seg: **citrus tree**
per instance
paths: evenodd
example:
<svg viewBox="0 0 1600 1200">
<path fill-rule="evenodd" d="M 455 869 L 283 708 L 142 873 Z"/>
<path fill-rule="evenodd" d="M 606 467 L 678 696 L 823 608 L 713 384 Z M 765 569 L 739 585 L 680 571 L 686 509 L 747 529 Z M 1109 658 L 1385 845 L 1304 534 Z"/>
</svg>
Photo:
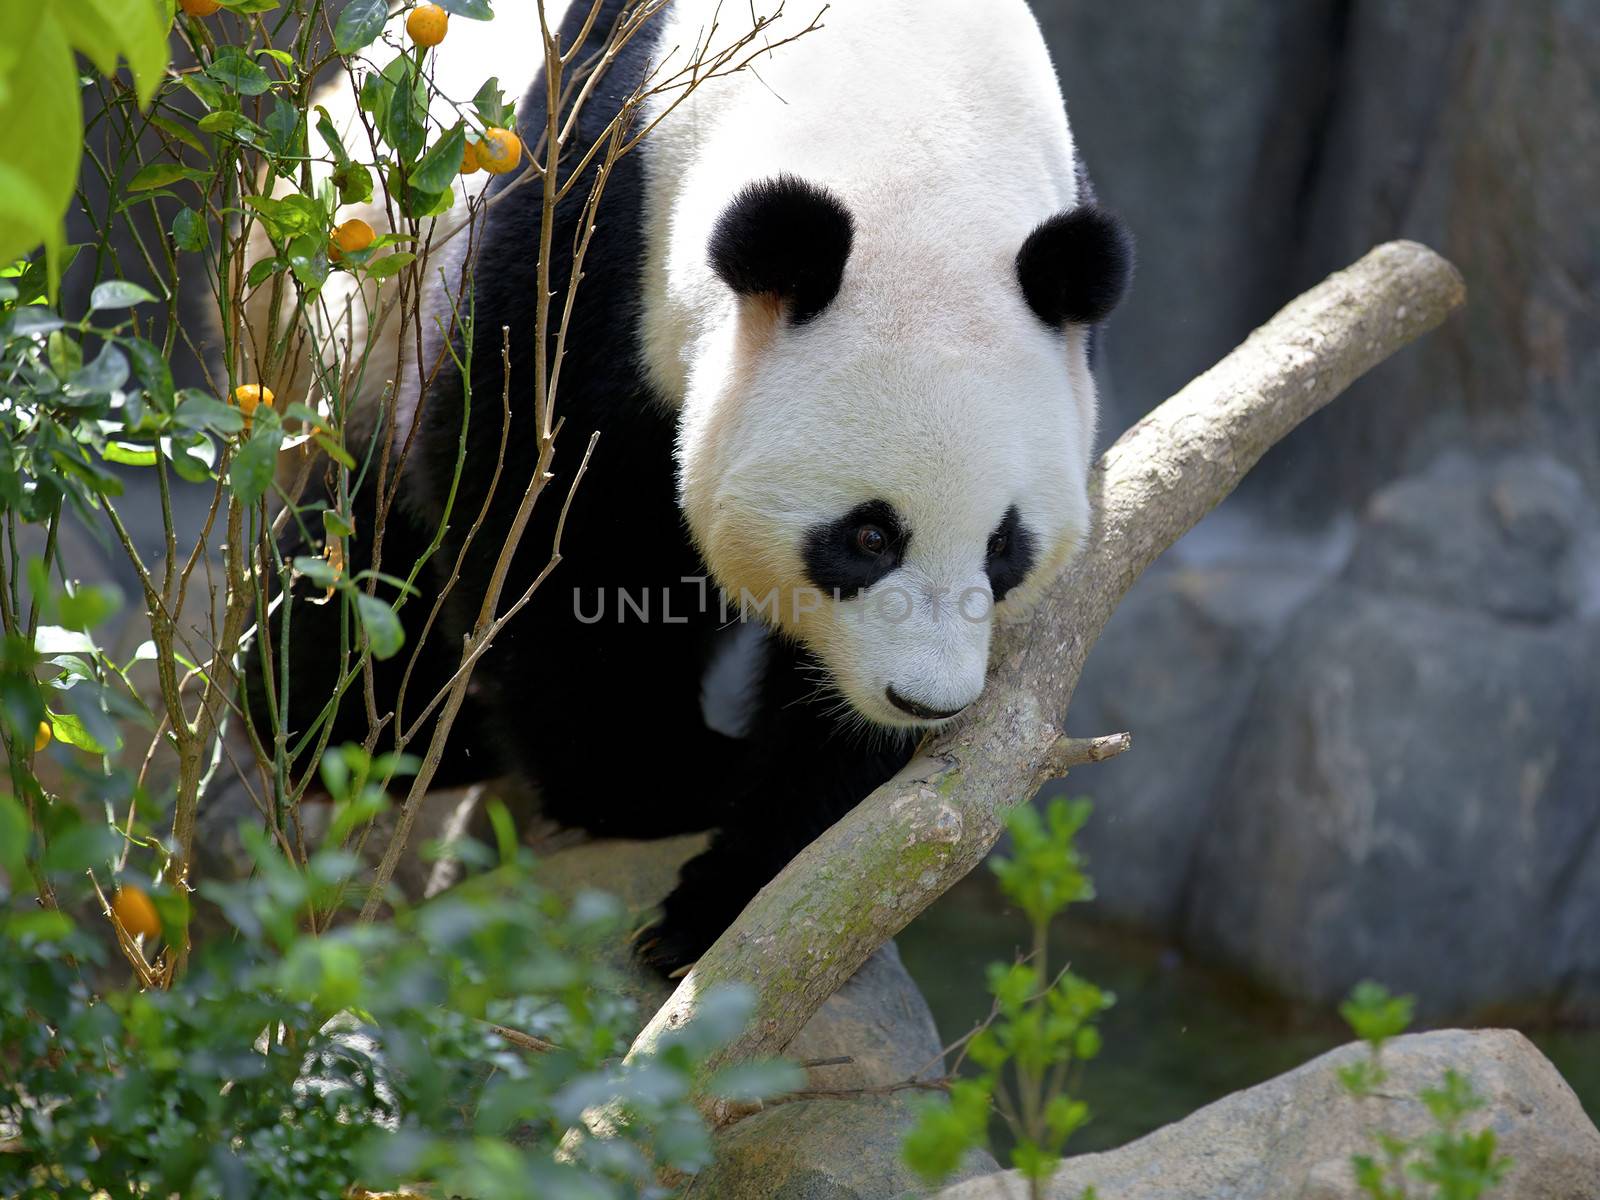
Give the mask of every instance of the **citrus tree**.
<svg viewBox="0 0 1600 1200">
<path fill-rule="evenodd" d="M 490 1 L 35 0 L 6 5 L 0 64 L 0 450 L 0 733 L 8 768 L 0 789 L 0 1191 L 7 1195 L 345 1196 L 355 1187 L 421 1187 L 480 1196 L 649 1194 L 660 1166 L 693 1169 L 708 1145 L 689 1095 L 704 1057 L 739 1030 L 749 1005 L 735 988 L 660 1053 L 620 1063 L 636 1021 L 583 951 L 622 919 L 613 901 L 585 895 L 570 909 L 540 889 L 502 811 L 494 848 L 457 847 L 484 875 L 416 909 L 389 884 L 473 671 L 519 599 L 493 595 L 448 684 L 416 702 L 428 723 L 370 706 L 355 741 L 331 737 L 341 695 L 371 693 L 374 666 L 413 656 L 398 619 L 431 552 L 383 563 L 377 545 L 358 546 L 357 504 L 383 515 L 398 495 L 410 430 L 395 408 L 396 381 L 424 331 L 419 299 L 450 239 L 466 238 L 468 275 L 491 176 L 599 208 L 611 167 L 637 142 L 639 110 L 748 62 L 758 28 L 641 85 L 591 146 L 559 136 L 615 50 L 663 6 L 644 0 L 609 24 L 590 18 L 574 45 L 542 34 L 551 111 L 523 129 L 496 79 L 449 88 L 472 64 L 451 60 L 453 24 L 494 19 Z M 310 587 L 339 613 L 334 693 L 309 729 L 287 727 L 291 628 L 267 637 L 279 596 Z M 196 864 L 201 813 L 223 782 L 249 796 L 248 881 L 203 879 Z M 542 424 L 541 460 L 521 509 L 541 503 L 557 448 L 557 370 L 507 384 L 530 393 Z M 69 550 L 90 537 L 118 559 L 136 594 L 90 579 Z M 559 281 L 538 338 L 557 365 L 573 275 Z M 238 694 L 246 654 L 260 655 L 269 701 L 253 721 Z M 130 484 L 159 508 L 154 539 L 136 531 Z M 581 1114 L 600 1107 L 627 1115 L 599 1138 L 585 1134 Z M 67 266 L 89 277 L 85 302 L 69 308 L 59 283 Z M 744 1072 L 724 1086 L 747 1094 L 787 1077 Z M 454 315 L 452 345 L 471 356 L 471 313 Z M 562 450 L 574 487 L 593 442 Z M 203 909 L 228 931 L 207 944 L 193 934 Z M 70 245 L 62 218 L 74 206 L 90 236 Z M 190 318 L 184 288 L 204 295 L 215 319 Z M 529 254 L 549 260 L 548 231 Z"/>
</svg>

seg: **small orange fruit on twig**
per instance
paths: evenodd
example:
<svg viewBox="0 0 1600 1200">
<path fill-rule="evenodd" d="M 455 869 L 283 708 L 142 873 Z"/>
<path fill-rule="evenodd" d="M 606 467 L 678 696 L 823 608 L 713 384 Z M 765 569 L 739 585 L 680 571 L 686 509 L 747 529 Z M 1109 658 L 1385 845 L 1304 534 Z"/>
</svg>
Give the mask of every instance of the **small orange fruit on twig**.
<svg viewBox="0 0 1600 1200">
<path fill-rule="evenodd" d="M 245 384 L 236 388 L 230 401 L 242 412 L 246 431 L 251 427 L 252 415 L 258 406 L 264 404 L 271 409 L 276 398 L 270 388 L 257 384 Z"/>
<path fill-rule="evenodd" d="M 480 165 L 491 174 L 504 174 L 514 169 L 520 161 L 522 152 L 522 141 L 514 131 L 502 128 L 489 128 L 484 133 L 482 141 L 477 145 L 477 157 Z"/>
<path fill-rule="evenodd" d="M 34 752 L 38 753 L 44 750 L 51 742 L 53 737 L 52 727 L 47 719 L 39 723 L 36 733 L 34 744 Z"/>
<path fill-rule="evenodd" d="M 371 247 L 376 237 L 373 227 L 363 219 L 354 218 L 334 227 L 330 241 L 329 256 L 334 261 L 340 261 L 347 253 L 358 253 Z"/>
<path fill-rule="evenodd" d="M 432 48 L 443 41 L 448 31 L 448 13 L 436 4 L 426 3 L 415 8 L 406 19 L 406 31 L 412 42 L 421 48 Z"/>
<path fill-rule="evenodd" d="M 147 894 L 135 885 L 119 887 L 112 901 L 112 907 L 119 921 L 130 935 L 154 938 L 161 933 L 161 922 L 154 905 Z"/>
<path fill-rule="evenodd" d="M 219 0 L 179 0 L 179 6 L 185 14 L 196 17 L 203 17 L 212 15 L 219 11 L 222 6 Z"/>
<path fill-rule="evenodd" d="M 482 169 L 483 165 L 480 160 L 478 152 L 478 144 L 468 141 L 464 148 L 460 171 L 461 175 L 470 175 L 476 173 Z"/>
</svg>

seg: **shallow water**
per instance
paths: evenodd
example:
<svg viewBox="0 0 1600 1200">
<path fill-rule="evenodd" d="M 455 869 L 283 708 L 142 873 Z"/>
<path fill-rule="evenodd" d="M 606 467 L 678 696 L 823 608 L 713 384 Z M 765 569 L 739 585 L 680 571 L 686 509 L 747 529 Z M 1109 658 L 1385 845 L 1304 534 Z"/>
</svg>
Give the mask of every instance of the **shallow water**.
<svg viewBox="0 0 1600 1200">
<path fill-rule="evenodd" d="M 1147 937 L 1073 920 L 1068 916 L 1051 942 L 1052 967 L 1070 961 L 1075 973 L 1117 993 L 1117 1003 L 1103 1018 L 1104 1051 L 1085 1070 L 1074 1093 L 1089 1103 L 1095 1117 L 1069 1144 L 1074 1154 L 1122 1145 L 1229 1093 L 1278 1075 L 1349 1039 L 1335 1012 L 1290 1002 L 1262 990 L 1237 975 L 1186 960 L 1179 952 Z M 1027 936 L 1024 918 L 1007 907 L 988 872 L 978 872 L 946 895 L 897 939 L 904 962 L 924 991 L 946 1043 L 966 1032 L 990 1010 L 983 977 L 988 962 L 1008 958 Z M 1591 1116 L 1600 1121 L 1600 1030 L 1526 1030 L 1574 1088 Z"/>
</svg>

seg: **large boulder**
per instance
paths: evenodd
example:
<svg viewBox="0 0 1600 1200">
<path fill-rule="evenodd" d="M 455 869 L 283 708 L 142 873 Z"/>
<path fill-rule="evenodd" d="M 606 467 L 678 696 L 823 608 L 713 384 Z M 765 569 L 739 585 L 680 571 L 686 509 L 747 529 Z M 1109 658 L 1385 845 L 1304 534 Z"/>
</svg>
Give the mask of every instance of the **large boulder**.
<svg viewBox="0 0 1600 1200">
<path fill-rule="evenodd" d="M 1597 958 L 1578 934 L 1600 905 L 1600 625 L 1587 616 L 1579 548 L 1594 519 L 1574 476 L 1549 458 L 1519 458 L 1483 464 L 1450 461 L 1378 494 L 1371 503 L 1347 571 L 1296 615 L 1265 663 L 1206 814 L 1205 832 L 1188 867 L 1184 936 L 1192 947 L 1219 954 L 1289 992 L 1328 1001 L 1368 975 L 1417 994 L 1430 1014 L 1463 1013 L 1494 1003 L 1552 1002 L 1571 1016 L 1600 1016 Z"/>
<path fill-rule="evenodd" d="M 1046 1187 L 1050 1200 L 1078 1200 L 1090 1185 L 1106 1200 L 1359 1200 L 1349 1157 L 1358 1153 L 1379 1154 L 1372 1133 L 1378 1127 L 1410 1140 L 1434 1130 L 1432 1117 L 1417 1097 L 1422 1089 L 1438 1086 L 1448 1068 L 1469 1076 L 1487 1106 L 1465 1123 L 1467 1129 L 1492 1128 L 1500 1151 L 1515 1160 L 1506 1180 L 1494 1193 L 1496 1200 L 1591 1200 L 1600 1194 L 1600 1135 L 1554 1067 L 1519 1032 L 1499 1030 L 1469 1032 L 1452 1030 L 1399 1038 L 1384 1050 L 1383 1063 L 1390 1076 L 1376 1096 L 1358 1101 L 1343 1091 L 1336 1072 L 1367 1054 L 1362 1044 L 1346 1045 L 1276 1079 L 1217 1101 L 1184 1120 L 1113 1151 L 1070 1158 Z M 968 1180 L 939 1192 L 939 1200 L 1023 1200 L 1030 1193 L 1013 1172 Z"/>
<path fill-rule="evenodd" d="M 1136 751 L 1075 773 L 1049 791 L 1090 792 L 1097 806 L 1080 842 L 1097 868 L 1095 916 L 1168 932 L 1179 929 L 1190 865 L 1260 672 L 1287 621 L 1345 557 L 1348 539 L 1339 537 L 1269 537 L 1239 528 L 1231 513 L 1186 539 L 1162 565 L 1141 579 L 1115 613 L 1089 659 L 1067 721 L 1074 734 L 1134 731 Z"/>
</svg>

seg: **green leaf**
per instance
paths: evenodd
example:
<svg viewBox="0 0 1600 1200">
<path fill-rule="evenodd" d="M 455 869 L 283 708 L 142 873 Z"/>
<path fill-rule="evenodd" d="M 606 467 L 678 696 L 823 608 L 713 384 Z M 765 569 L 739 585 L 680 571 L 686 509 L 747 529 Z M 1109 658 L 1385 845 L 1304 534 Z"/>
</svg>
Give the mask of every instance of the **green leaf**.
<svg viewBox="0 0 1600 1200">
<path fill-rule="evenodd" d="M 185 389 L 181 394 L 175 413 L 175 419 L 180 425 L 197 430 L 209 430 L 225 437 L 240 432 L 243 428 L 243 415 L 238 409 L 196 389 Z"/>
<path fill-rule="evenodd" d="M 366 268 L 368 275 L 375 280 L 383 280 L 391 277 L 415 260 L 415 255 L 408 252 L 398 252 L 373 261 Z"/>
<path fill-rule="evenodd" d="M 1380 984 L 1372 981 L 1363 981 L 1354 988 L 1349 998 L 1339 1006 L 1339 1012 L 1356 1036 L 1376 1048 L 1389 1039 L 1403 1033 L 1411 1023 L 1415 1002 L 1412 996 L 1394 996 Z"/>
<path fill-rule="evenodd" d="M 294 569 L 318 587 L 328 589 L 336 587 L 339 576 L 330 563 L 320 557 L 306 556 L 298 556 L 293 559 Z"/>
<path fill-rule="evenodd" d="M 253 121 L 237 112 L 225 109 L 207 114 L 198 123 L 198 128 L 204 132 L 253 145 L 266 140 L 266 131 Z"/>
<path fill-rule="evenodd" d="M 401 55 L 385 66 L 381 72 L 369 74 L 363 84 L 360 99 L 362 107 L 373 114 L 380 134 L 405 162 L 414 161 L 425 146 L 428 108 L 426 86 L 411 58 Z"/>
<path fill-rule="evenodd" d="M 342 54 L 351 54 L 364 48 L 379 37 L 388 18 L 388 0 L 350 0 L 341 11 L 334 28 L 334 45 Z"/>
<path fill-rule="evenodd" d="M 67 378 L 77 373 L 82 368 L 83 362 L 81 343 L 73 338 L 65 329 L 50 332 L 47 342 L 49 360 L 51 368 L 58 378 Z"/>
<path fill-rule="evenodd" d="M 129 466 L 144 467 L 155 466 L 158 456 L 154 447 L 132 445 L 125 443 L 113 441 L 106 443 L 100 453 L 103 460 Z"/>
<path fill-rule="evenodd" d="M 327 240 L 321 236 L 308 234 L 295 238 L 289 246 L 287 258 L 295 278 L 313 295 L 325 282 L 331 271 Z"/>
<path fill-rule="evenodd" d="M 494 18 L 489 0 L 433 0 L 437 5 L 450 13 L 471 19 L 488 21 Z"/>
<path fill-rule="evenodd" d="M 129 308 L 142 303 L 154 301 L 158 298 L 141 286 L 124 281 L 114 280 L 97 284 L 92 291 L 90 299 L 90 311 Z"/>
<path fill-rule="evenodd" d="M 260 196 L 246 197 L 244 202 L 258 212 L 272 235 L 279 238 L 290 238 L 309 233 L 326 234 L 326 220 L 322 208 L 310 197 L 296 194 L 279 198 Z"/>
<path fill-rule="evenodd" d="M 420 191 L 434 193 L 449 189 L 460 171 L 466 140 L 464 124 L 458 123 L 436 142 L 418 162 L 410 174 L 410 184 Z"/>
<path fill-rule="evenodd" d="M 220 110 L 226 103 L 226 95 L 218 84 L 204 75 L 194 72 L 179 74 L 179 82 L 206 105 L 209 110 Z"/>
<path fill-rule="evenodd" d="M 80 718 L 71 714 L 52 712 L 49 716 L 52 732 L 55 739 L 65 744 L 73 746 L 93 754 L 102 755 L 108 751 L 89 732 Z"/>
<path fill-rule="evenodd" d="M 107 395 L 122 388 L 128 380 L 130 369 L 127 357 L 117 346 L 107 344 L 96 358 L 76 373 L 68 382 L 65 390 L 69 397 L 85 397 Z"/>
<path fill-rule="evenodd" d="M 340 203 L 347 205 L 359 204 L 371 199 L 373 192 L 373 182 L 371 173 L 365 166 L 352 162 L 343 162 L 335 169 L 330 178 L 332 182 L 338 190 Z"/>
<path fill-rule="evenodd" d="M 248 288 L 253 289 L 259 286 L 274 275 L 286 269 L 288 265 L 283 259 L 275 257 L 259 260 L 253 264 L 248 272 L 246 282 Z"/>
<path fill-rule="evenodd" d="M 209 437 L 203 432 L 197 430 L 162 439 L 162 449 L 180 477 L 191 483 L 204 484 L 210 482 L 216 461 L 216 450 Z"/>
<path fill-rule="evenodd" d="M 52 11 L 62 23 L 75 48 L 92 62 L 105 75 L 115 75 L 118 57 L 126 57 L 135 81 L 137 97 L 141 107 L 150 103 L 168 64 L 167 32 L 171 22 L 159 0 L 73 0 L 73 3 L 55 5 Z"/>
<path fill-rule="evenodd" d="M 205 145 L 193 131 L 185 125 L 158 114 L 153 114 L 148 118 L 150 123 L 203 156 L 209 155 Z"/>
<path fill-rule="evenodd" d="M 3 77 L 8 88 L 0 102 L 0 262 L 10 263 L 43 243 L 57 252 L 64 241 L 61 220 L 72 199 L 82 147 L 82 118 L 77 69 L 70 44 L 52 9 L 23 20 L 23 13 L 33 5 L 10 4 L 5 9 L 8 26 L 4 41 L 14 57 Z"/>
<path fill-rule="evenodd" d="M 210 180 L 209 172 L 175 163 L 160 162 L 147 165 L 135 174 L 127 185 L 129 191 L 141 191 L 164 187 L 175 182 Z"/>
<path fill-rule="evenodd" d="M 209 239 L 209 229 L 205 218 L 194 209 L 184 208 L 174 219 L 171 231 L 175 247 L 183 251 L 198 252 L 205 248 Z"/>
<path fill-rule="evenodd" d="M 255 505 L 271 486 L 283 431 L 276 421 L 262 415 L 265 408 L 263 404 L 256 411 L 253 431 L 234 456 L 229 472 L 229 481 L 235 495 L 246 505 Z"/>
<path fill-rule="evenodd" d="M 327 109 L 320 104 L 314 107 L 318 115 L 317 129 L 329 151 L 340 165 L 349 160 L 349 155 Z"/>
<path fill-rule="evenodd" d="M 510 110 L 507 105 L 497 77 L 491 77 L 480 88 L 473 100 L 474 109 L 480 120 L 485 126 L 499 128 L 510 128 Z"/>
<path fill-rule="evenodd" d="M 174 383 L 170 367 L 160 348 L 147 340 L 135 337 L 121 339 L 121 344 L 132 359 L 134 370 L 150 397 L 164 410 L 170 410 L 174 400 Z"/>
<path fill-rule="evenodd" d="M 85 632 L 113 617 L 122 607 L 121 591 L 110 585 L 79 585 L 59 598 L 56 611 L 57 620 L 65 628 Z"/>
<path fill-rule="evenodd" d="M 282 97 L 277 97 L 273 111 L 266 118 L 265 127 L 268 134 L 267 148 L 273 155 L 290 155 L 303 153 L 302 140 L 299 136 L 301 115 L 297 108 Z"/>
<path fill-rule="evenodd" d="M 370 641 L 373 656 L 381 660 L 388 659 L 398 653 L 404 644 L 404 630 L 398 617 L 389 604 L 364 592 L 356 592 L 358 615 Z"/>
<path fill-rule="evenodd" d="M 271 88 L 271 80 L 266 71 L 241 48 L 234 46 L 222 46 L 211 63 L 204 72 L 223 86 L 244 96 L 261 95 Z"/>
</svg>

